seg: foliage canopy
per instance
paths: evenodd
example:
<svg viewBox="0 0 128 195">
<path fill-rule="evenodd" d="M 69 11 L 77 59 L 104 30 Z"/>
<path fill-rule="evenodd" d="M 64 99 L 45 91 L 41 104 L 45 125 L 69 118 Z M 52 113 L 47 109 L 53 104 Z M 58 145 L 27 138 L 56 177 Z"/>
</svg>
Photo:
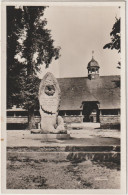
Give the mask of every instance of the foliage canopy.
<svg viewBox="0 0 128 195">
<path fill-rule="evenodd" d="M 59 56 L 60 47 L 54 47 L 54 41 L 52 38 L 51 31 L 46 28 L 47 21 L 44 17 L 44 10 L 47 8 L 43 6 L 25 6 L 17 8 L 13 6 L 9 6 L 7 9 L 7 86 L 8 89 L 7 94 L 7 106 L 9 107 L 15 104 L 20 105 L 28 110 L 34 107 L 35 109 L 38 105 L 38 90 L 40 81 L 37 76 L 37 72 L 39 72 L 41 65 L 45 66 L 47 68 L 53 59 L 58 59 L 60 55 Z M 33 57 L 36 56 L 36 58 Z"/>
<path fill-rule="evenodd" d="M 121 40 L 120 29 L 120 21 L 121 19 L 120 18 L 116 18 L 116 20 L 114 24 L 111 32 L 110 33 L 111 38 L 111 42 L 106 44 L 107 45 L 104 45 L 103 49 L 107 49 L 106 48 L 110 49 L 114 49 L 118 50 L 118 53 L 122 52 L 121 51 L 121 44 L 120 46 L 121 43 L 120 38 Z M 118 63 L 118 68 L 120 68 L 120 64 L 121 65 L 119 61 Z"/>
</svg>

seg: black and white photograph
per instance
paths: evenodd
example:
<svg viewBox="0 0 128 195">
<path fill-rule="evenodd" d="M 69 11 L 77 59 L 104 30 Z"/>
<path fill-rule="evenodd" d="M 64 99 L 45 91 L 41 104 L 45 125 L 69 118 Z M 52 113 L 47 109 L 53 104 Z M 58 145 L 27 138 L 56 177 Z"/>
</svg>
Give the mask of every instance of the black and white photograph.
<svg viewBox="0 0 128 195">
<path fill-rule="evenodd" d="M 2 114 L 2 135 L 1 140 L 2 146 L 3 182 L 3 189 L 6 193 L 13 192 L 29 193 L 33 191 L 40 193 L 48 193 L 49 189 L 51 193 L 67 190 L 68 193 L 72 192 L 97 194 L 122 194 L 126 193 L 126 114 L 125 81 L 125 2 L 116 2 L 100 3 L 69 2 L 65 3 L 59 2 L 17 3 L 15 2 L 3 4 L 3 21 L 2 21 L 4 32 L 2 42 L 3 53 L 2 76 Z M 101 190 L 100 193 L 96 190 Z"/>
</svg>

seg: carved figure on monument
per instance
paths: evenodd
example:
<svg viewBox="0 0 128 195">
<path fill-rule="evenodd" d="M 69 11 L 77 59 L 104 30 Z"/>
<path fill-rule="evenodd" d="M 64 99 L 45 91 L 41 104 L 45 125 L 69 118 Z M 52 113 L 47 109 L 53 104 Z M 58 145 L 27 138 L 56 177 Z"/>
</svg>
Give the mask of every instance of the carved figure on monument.
<svg viewBox="0 0 128 195">
<path fill-rule="evenodd" d="M 60 116 L 58 116 L 59 109 L 61 97 L 61 93 L 60 90 L 59 85 L 56 78 L 54 77 L 52 73 L 48 72 L 49 73 L 46 73 L 42 80 L 40 84 L 39 93 L 40 112 L 41 118 L 41 133 L 66 133 L 66 129 L 65 131 L 64 126 L 63 118 Z"/>
</svg>

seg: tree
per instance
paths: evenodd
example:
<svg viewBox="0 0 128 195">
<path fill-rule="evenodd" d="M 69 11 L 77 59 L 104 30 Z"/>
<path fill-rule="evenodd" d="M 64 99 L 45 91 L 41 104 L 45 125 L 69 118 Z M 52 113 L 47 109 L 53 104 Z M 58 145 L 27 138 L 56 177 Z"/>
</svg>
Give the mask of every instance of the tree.
<svg viewBox="0 0 128 195">
<path fill-rule="evenodd" d="M 23 65 L 22 65 L 15 59 L 16 51 L 16 47 L 18 42 L 19 36 L 19 29 L 21 29 L 23 28 L 23 24 L 21 23 L 22 15 L 22 10 L 20 9 L 15 9 L 14 5 L 10 7 L 7 7 L 7 107 L 12 107 L 12 106 L 14 103 L 18 105 L 19 101 L 20 103 L 19 96 L 18 95 L 20 91 L 20 87 L 18 84 L 18 79 L 20 71 Z"/>
<path fill-rule="evenodd" d="M 106 44 L 103 48 L 104 49 L 108 48 L 109 49 L 114 49 L 118 50 L 118 53 L 120 53 L 121 51 L 120 43 L 121 45 L 120 41 L 121 37 L 120 36 L 120 18 L 117 18 L 116 16 L 116 20 L 113 26 L 112 30 L 110 34 L 111 38 L 111 42 Z M 118 63 L 118 67 L 119 69 L 121 65 L 119 61 Z"/>
<path fill-rule="evenodd" d="M 45 66 L 47 68 L 51 62 L 54 57 L 55 61 L 59 56 L 60 47 L 54 47 L 54 41 L 51 35 L 51 31 L 46 28 L 47 22 L 44 18 L 44 10 L 47 8 L 43 6 L 38 7 L 36 6 L 24 6 L 18 9 L 19 13 L 14 15 L 12 21 L 17 21 L 17 23 L 12 25 L 17 27 L 13 28 L 8 26 L 9 30 L 16 38 L 14 48 L 14 56 L 7 56 L 13 59 L 13 66 L 14 64 L 13 70 L 14 74 L 16 69 L 18 69 L 17 73 L 18 79 L 16 83 L 16 89 L 13 88 L 8 94 L 14 95 L 15 91 L 15 97 L 19 99 L 21 105 L 28 110 L 28 117 L 29 129 L 34 128 L 35 124 L 34 117 L 34 110 L 38 105 L 38 91 L 40 82 L 37 76 L 37 72 L 39 72 L 41 65 Z M 8 23 L 9 25 L 11 12 L 8 12 Z M 22 60 L 22 62 L 15 58 L 18 54 Z M 10 74 L 10 64 L 7 63 L 8 69 L 8 74 Z M 11 50 L 12 41 L 8 43 Z M 33 58 L 36 54 L 36 59 Z M 21 16 L 18 18 L 16 17 L 19 15 Z M 13 9 L 17 9 L 14 6 Z M 10 53 L 10 50 L 7 52 Z"/>
</svg>

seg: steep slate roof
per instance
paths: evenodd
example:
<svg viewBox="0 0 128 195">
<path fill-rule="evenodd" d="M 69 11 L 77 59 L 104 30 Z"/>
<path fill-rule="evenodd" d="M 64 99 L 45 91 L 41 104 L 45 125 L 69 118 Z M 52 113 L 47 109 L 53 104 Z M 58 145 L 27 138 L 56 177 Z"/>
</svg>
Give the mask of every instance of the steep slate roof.
<svg viewBox="0 0 128 195">
<path fill-rule="evenodd" d="M 85 101 L 98 101 L 100 104 L 100 109 L 116 109 L 120 108 L 120 90 L 119 86 L 120 76 L 100 76 L 99 78 L 92 80 L 90 80 L 86 77 L 65 78 L 60 78 L 56 79 L 58 80 L 61 91 L 61 101 L 60 110 L 82 110 L 82 102 Z"/>
</svg>

